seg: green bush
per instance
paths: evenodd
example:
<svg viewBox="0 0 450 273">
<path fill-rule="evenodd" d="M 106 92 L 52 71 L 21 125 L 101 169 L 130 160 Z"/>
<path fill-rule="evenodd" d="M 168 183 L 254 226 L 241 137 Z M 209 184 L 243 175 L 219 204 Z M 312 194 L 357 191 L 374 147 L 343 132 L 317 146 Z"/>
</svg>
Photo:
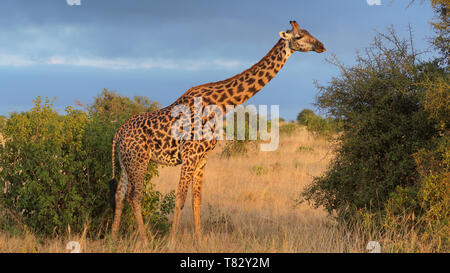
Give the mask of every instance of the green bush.
<svg viewBox="0 0 450 273">
<path fill-rule="evenodd" d="M 92 115 L 96 115 L 104 119 L 110 120 L 114 123 L 122 123 L 122 121 L 127 120 L 131 116 L 143 112 L 149 112 L 154 111 L 160 108 L 160 104 L 156 102 L 150 100 L 146 97 L 140 96 L 135 96 L 132 101 L 130 98 L 118 95 L 115 91 L 109 91 L 108 89 L 104 89 L 99 95 L 95 97 L 95 101 L 91 106 L 87 107 L 87 111 Z"/>
<path fill-rule="evenodd" d="M 41 98 L 36 98 L 35 106 L 30 112 L 16 113 L 12 114 L 3 131 L 6 140 L 4 148 L 0 146 L 0 176 L 2 181 L 8 181 L 1 186 L 7 186 L 1 200 L 3 206 L 20 215 L 27 225 L 37 232 L 43 234 L 61 233 L 67 229 L 68 225 L 77 230 L 81 230 L 87 218 L 91 217 L 92 206 L 98 208 L 98 204 L 92 202 L 92 193 L 100 197 L 108 189 L 102 184 L 87 180 L 83 172 L 87 171 L 84 162 L 86 154 L 83 148 L 83 138 L 88 118 L 85 113 L 68 108 L 66 110 L 66 115 L 62 116 L 52 109 L 52 103 L 48 100 L 41 106 Z M 102 211 L 106 210 L 105 206 Z"/>
<path fill-rule="evenodd" d="M 418 167 L 419 177 L 418 183 L 410 186 L 403 187 L 399 186 L 391 195 L 387 203 L 383 226 L 385 230 L 399 229 L 399 218 L 403 218 L 401 222 L 413 227 L 421 233 L 422 240 L 430 243 L 433 247 L 433 251 L 442 251 L 446 252 L 450 251 L 450 138 L 447 136 L 439 140 L 435 148 L 430 150 L 422 149 L 414 155 Z"/>
<path fill-rule="evenodd" d="M 304 109 L 297 115 L 297 122 L 301 125 L 305 126 L 309 131 L 318 135 L 326 136 L 338 132 L 340 129 L 340 122 L 329 117 L 324 118 L 314 113 L 314 111 L 309 109 Z"/>
<path fill-rule="evenodd" d="M 391 28 L 388 34 L 377 34 L 372 47 L 365 49 L 366 56 L 357 55 L 357 65 L 345 68 L 336 58 L 332 61 L 341 71 L 341 76 L 332 79 L 329 86 L 317 86 L 321 91 L 316 104 L 334 118 L 342 121 L 343 128 L 336 157 L 326 173 L 320 177 L 316 177 L 308 189 L 302 193 L 303 200 L 309 200 L 317 206 L 322 205 L 344 222 L 362 226 L 369 235 L 379 234 L 394 251 L 450 251 L 450 230 L 449 226 L 450 193 L 449 168 L 450 158 L 449 121 L 450 115 L 449 82 L 449 4 L 447 0 L 430 0 L 438 20 L 431 23 L 436 35 L 431 42 L 439 55 L 428 61 L 419 60 L 412 44 L 412 36 L 408 41 L 399 39 Z"/>
<path fill-rule="evenodd" d="M 424 109 L 431 119 L 436 121 L 435 128 L 439 136 L 430 140 L 430 145 L 419 150 L 414 156 L 419 177 L 416 183 L 403 187 L 399 186 L 391 196 L 387 203 L 385 215 L 383 219 L 383 229 L 389 232 L 400 228 L 398 224 L 399 220 L 407 224 L 409 228 L 416 230 L 420 233 L 421 241 L 430 246 L 428 251 L 445 252 L 450 252 L 450 226 L 449 222 L 450 216 L 450 140 L 448 136 L 450 116 L 450 94 L 449 57 L 450 48 L 449 43 L 449 17 L 450 3 L 446 0 L 430 0 L 431 4 L 436 15 L 435 21 L 430 23 L 436 33 L 431 43 L 440 54 L 432 60 L 419 65 L 419 70 L 423 71 L 418 78 L 418 85 L 422 87 L 421 101 Z"/>
<path fill-rule="evenodd" d="M 90 235 L 106 232 L 105 228 L 112 218 L 112 212 L 109 206 L 109 193 L 108 182 L 111 177 L 111 143 L 116 130 L 132 113 L 145 109 L 152 110 L 148 99 L 144 101 L 144 106 L 140 105 L 138 100 L 133 101 L 104 90 L 87 112 L 67 107 L 65 115 L 60 115 L 54 110 L 51 102 L 47 100 L 43 104 L 40 97 L 36 99 L 34 108 L 27 112 L 13 113 L 6 124 L 3 132 L 6 141 L 4 147 L 0 146 L 0 190 L 5 193 L 1 195 L 0 203 L 14 217 L 19 219 L 36 233 L 46 236 L 54 234 L 64 234 L 70 225 L 71 232 L 81 232 L 87 225 Z M 143 214 L 158 228 L 162 227 L 165 231 L 168 221 L 167 216 L 170 212 L 174 202 L 173 193 L 163 196 L 148 186 L 144 196 Z M 157 173 L 156 165 L 149 165 L 149 179 Z M 106 105 L 126 105 L 122 108 L 102 107 Z"/>
<path fill-rule="evenodd" d="M 439 137 L 436 119 L 430 117 L 425 109 L 422 98 L 426 91 L 421 83 L 423 78 L 427 78 L 427 72 L 416 58 L 416 55 L 407 41 L 398 39 L 392 30 L 389 35 L 379 34 L 365 56 L 358 55 L 356 65 L 352 67 L 345 67 L 338 62 L 334 61 L 341 70 L 341 76 L 333 78 L 329 86 L 318 86 L 320 93 L 317 104 L 334 118 L 343 121 L 343 131 L 339 138 L 339 145 L 336 156 L 325 175 L 315 178 L 313 183 L 303 193 L 303 197 L 318 206 L 322 205 L 331 213 L 336 213 L 340 220 L 353 220 L 358 211 L 364 209 L 371 211 L 383 211 L 390 196 L 398 187 L 405 188 L 415 185 L 420 179 L 414 156 L 420 149 L 430 147 L 432 139 Z M 406 206 L 410 200 L 404 200 Z"/>
<path fill-rule="evenodd" d="M 317 116 L 314 112 L 313 110 L 309 109 L 303 109 L 297 116 L 297 122 L 302 125 L 307 126 L 307 125 L 311 119 L 316 117 Z"/>
</svg>

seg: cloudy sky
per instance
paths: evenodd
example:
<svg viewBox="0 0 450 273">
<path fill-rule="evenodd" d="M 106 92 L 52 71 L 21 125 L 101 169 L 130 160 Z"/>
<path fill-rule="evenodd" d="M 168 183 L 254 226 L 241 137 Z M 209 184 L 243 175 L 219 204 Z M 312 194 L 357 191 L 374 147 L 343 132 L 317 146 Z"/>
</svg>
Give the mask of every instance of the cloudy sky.
<svg viewBox="0 0 450 273">
<path fill-rule="evenodd" d="M 339 71 L 324 60 L 334 54 L 347 65 L 353 64 L 356 50 L 369 46 L 376 32 L 385 30 L 392 24 L 401 37 L 407 37 L 409 23 L 413 27 L 416 48 L 427 49 L 432 31 L 428 23 L 434 17 L 428 1 L 407 7 L 408 0 L 397 0 L 390 5 L 391 0 L 294 0 L 290 1 L 250 0 L 184 0 L 180 1 L 120 0 L 80 0 L 81 5 L 68 5 L 66 0 L 2 0 L 0 7 L 0 115 L 30 109 L 35 96 L 57 98 L 55 106 L 61 110 L 78 100 L 88 105 L 104 87 L 124 95 L 144 95 L 159 102 L 164 106 L 172 103 L 190 87 L 209 82 L 222 80 L 241 72 L 262 58 L 279 39 L 278 32 L 290 28 L 289 20 L 297 20 L 301 26 L 323 42 L 327 49 L 326 53 L 296 53 L 289 60 L 283 69 L 265 88 L 248 102 L 253 104 L 280 105 L 280 116 L 293 120 L 302 108 L 311 108 L 317 92 L 313 82 L 317 80 L 321 84 L 327 84 Z M 367 3 L 381 1 L 381 5 L 371 5 Z"/>
</svg>

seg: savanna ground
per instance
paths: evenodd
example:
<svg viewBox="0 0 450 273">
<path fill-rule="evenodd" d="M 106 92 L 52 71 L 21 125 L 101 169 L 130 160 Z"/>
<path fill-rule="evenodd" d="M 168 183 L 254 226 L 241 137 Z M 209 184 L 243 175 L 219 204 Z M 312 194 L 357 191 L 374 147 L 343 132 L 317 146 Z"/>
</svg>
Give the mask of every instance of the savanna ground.
<svg viewBox="0 0 450 273">
<path fill-rule="evenodd" d="M 202 204 L 202 241 L 196 245 L 193 236 L 193 225 L 190 195 L 189 195 L 182 213 L 178 235 L 174 246 L 168 247 L 168 235 L 160 236 L 150 236 L 150 243 L 143 244 L 134 233 L 121 237 L 119 241 L 113 242 L 109 237 L 93 239 L 80 234 L 76 234 L 44 240 L 29 232 L 19 236 L 14 236 L 2 231 L 0 235 L 0 252 L 68 252 L 65 245 L 72 240 L 80 241 L 82 252 L 365 252 L 367 242 L 341 230 L 332 218 L 322 209 L 316 209 L 305 203 L 298 203 L 299 194 L 305 186 L 312 182 L 312 178 L 323 173 L 333 155 L 333 144 L 325 138 L 315 136 L 299 126 L 293 134 L 281 134 L 279 148 L 272 152 L 261 152 L 256 144 L 247 155 L 235 156 L 228 159 L 220 156 L 224 141 L 210 154 L 203 183 Z M 159 169 L 159 177 L 153 179 L 156 190 L 166 193 L 176 189 L 180 171 L 180 167 L 165 167 Z"/>
</svg>

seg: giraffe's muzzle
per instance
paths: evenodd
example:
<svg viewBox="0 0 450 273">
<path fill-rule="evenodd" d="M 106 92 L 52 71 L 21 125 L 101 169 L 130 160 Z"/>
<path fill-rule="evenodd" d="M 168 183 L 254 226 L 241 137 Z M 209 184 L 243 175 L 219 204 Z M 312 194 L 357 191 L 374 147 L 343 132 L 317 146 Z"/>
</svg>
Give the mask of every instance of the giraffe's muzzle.
<svg viewBox="0 0 450 273">
<path fill-rule="evenodd" d="M 323 44 L 319 42 L 317 43 L 316 43 L 314 47 L 314 51 L 316 51 L 318 53 L 322 53 L 326 51 L 326 49 L 323 45 Z"/>
</svg>

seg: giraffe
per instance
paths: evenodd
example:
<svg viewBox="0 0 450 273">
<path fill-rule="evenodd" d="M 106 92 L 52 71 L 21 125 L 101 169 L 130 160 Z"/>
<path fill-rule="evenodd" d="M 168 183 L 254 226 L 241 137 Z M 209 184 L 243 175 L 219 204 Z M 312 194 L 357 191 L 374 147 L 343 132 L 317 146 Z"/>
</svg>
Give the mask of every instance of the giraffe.
<svg viewBox="0 0 450 273">
<path fill-rule="evenodd" d="M 136 219 L 138 233 L 143 239 L 147 238 L 143 222 L 141 210 L 141 201 L 144 178 L 149 162 L 171 166 L 181 165 L 181 169 L 170 236 L 172 239 L 176 235 L 180 214 L 183 209 L 189 185 L 193 184 L 191 189 L 195 239 L 199 242 L 201 234 L 200 217 L 202 181 L 209 152 L 213 150 L 217 143 L 217 139 L 175 139 L 171 134 L 171 128 L 180 117 L 172 115 L 172 111 L 176 105 L 187 105 L 193 114 L 195 98 L 201 97 L 202 108 L 209 105 L 218 105 L 226 114 L 226 105 L 238 106 L 248 100 L 266 85 L 280 70 L 295 51 L 302 52 L 314 51 L 320 54 L 326 50 L 322 43 L 307 31 L 301 28 L 296 21 L 289 21 L 293 29 L 279 32 L 280 38 L 273 48 L 258 62 L 243 72 L 225 80 L 196 86 L 189 89 L 171 105 L 156 111 L 134 115 L 117 130 L 112 142 L 112 152 L 113 178 L 110 182 L 111 196 L 111 205 L 114 211 L 112 230 L 112 237 L 116 238 L 120 222 L 120 219 L 125 199 L 130 204 Z M 118 155 L 121 171 L 118 184 L 114 177 L 115 154 L 114 149 L 118 146 Z M 200 122 L 205 123 L 208 119 L 202 118 Z M 186 117 L 192 121 L 194 117 Z M 199 126 L 196 122 L 191 126 Z"/>
</svg>

